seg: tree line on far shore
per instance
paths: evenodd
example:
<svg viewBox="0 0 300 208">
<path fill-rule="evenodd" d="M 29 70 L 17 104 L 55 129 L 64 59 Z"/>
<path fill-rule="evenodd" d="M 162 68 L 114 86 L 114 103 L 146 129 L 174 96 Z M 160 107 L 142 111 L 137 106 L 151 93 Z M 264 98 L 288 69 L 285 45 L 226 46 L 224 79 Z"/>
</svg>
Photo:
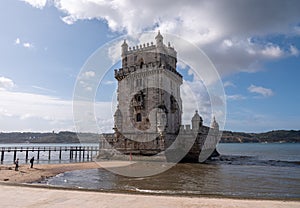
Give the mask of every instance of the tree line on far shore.
<svg viewBox="0 0 300 208">
<path fill-rule="evenodd" d="M 97 143 L 99 139 L 99 134 L 89 133 L 79 133 L 80 141 L 77 133 L 73 132 L 66 131 L 62 131 L 58 133 L 51 132 L 47 133 L 25 132 L 0 133 L 0 143 L 6 144 L 11 143 Z M 220 142 L 223 143 L 300 143 L 300 130 L 276 130 L 262 133 L 249 133 L 241 132 L 223 131 L 222 137 Z"/>
</svg>

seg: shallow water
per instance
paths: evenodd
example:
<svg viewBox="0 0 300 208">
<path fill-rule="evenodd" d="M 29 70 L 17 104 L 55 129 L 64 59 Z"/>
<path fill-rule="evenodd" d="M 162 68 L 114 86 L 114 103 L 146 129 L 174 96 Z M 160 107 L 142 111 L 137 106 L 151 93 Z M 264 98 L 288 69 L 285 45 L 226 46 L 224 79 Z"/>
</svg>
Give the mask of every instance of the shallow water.
<svg viewBox="0 0 300 208">
<path fill-rule="evenodd" d="M 257 198 L 278 198 L 276 199 L 300 198 L 300 144 L 219 144 L 218 149 L 222 155 L 219 159 L 202 164 L 178 164 L 167 171 L 158 175 L 142 178 L 134 178 L 126 177 L 114 174 L 104 169 L 100 169 L 84 170 L 68 172 L 46 180 L 43 183 L 56 186 L 73 187 L 101 190 L 138 192 L 151 193 L 157 193 L 181 195 L 206 195 Z"/>
</svg>

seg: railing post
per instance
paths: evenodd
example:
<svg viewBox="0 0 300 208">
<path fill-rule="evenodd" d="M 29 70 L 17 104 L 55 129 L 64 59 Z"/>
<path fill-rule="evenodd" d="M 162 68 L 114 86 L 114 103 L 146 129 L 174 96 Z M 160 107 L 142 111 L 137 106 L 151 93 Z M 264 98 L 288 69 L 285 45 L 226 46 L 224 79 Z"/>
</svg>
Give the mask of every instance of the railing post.
<svg viewBox="0 0 300 208">
<path fill-rule="evenodd" d="M 14 157 L 13 163 L 16 159 L 17 150 L 15 148 L 14 153 L 13 159 Z"/>
<path fill-rule="evenodd" d="M 25 158 L 25 159 L 27 163 L 28 157 L 28 148 L 27 146 Z"/>
<path fill-rule="evenodd" d="M 75 148 L 75 159 L 77 159 L 77 145 Z"/>
<path fill-rule="evenodd" d="M 87 147 L 87 159 L 89 159 L 89 147 Z"/>
<path fill-rule="evenodd" d="M 49 146 L 48 154 L 49 152 L 48 156 L 48 160 L 52 159 L 51 158 L 51 148 Z"/>
<path fill-rule="evenodd" d="M 82 157 L 84 161 L 85 153 L 85 147 L 83 147 L 83 157 Z"/>
<path fill-rule="evenodd" d="M 81 160 L 81 145 L 79 148 L 79 160 Z"/>
<path fill-rule="evenodd" d="M 61 158 L 62 150 L 60 146 L 59 155 L 59 160 L 61 160 Z"/>
<path fill-rule="evenodd" d="M 40 154 L 40 148 L 38 146 L 38 150 L 36 151 L 38 151 L 37 156 L 37 160 L 39 160 Z"/>
<path fill-rule="evenodd" d="M 5 161 L 4 160 L 4 151 L 2 147 L 1 158 L 1 162 Z"/>
</svg>

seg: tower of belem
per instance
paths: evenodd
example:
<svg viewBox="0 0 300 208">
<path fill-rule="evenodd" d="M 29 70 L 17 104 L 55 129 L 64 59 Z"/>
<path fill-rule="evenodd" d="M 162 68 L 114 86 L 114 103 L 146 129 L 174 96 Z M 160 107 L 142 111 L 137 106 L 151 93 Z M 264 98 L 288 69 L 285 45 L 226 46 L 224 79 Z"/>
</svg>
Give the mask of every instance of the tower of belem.
<svg viewBox="0 0 300 208">
<path fill-rule="evenodd" d="M 165 45 L 163 41 L 163 37 L 158 31 L 155 44 L 149 43 L 133 47 L 129 47 L 125 40 L 122 46 L 122 68 L 115 70 L 115 77 L 118 82 L 117 98 L 118 106 L 114 118 L 115 131 L 133 141 L 144 142 L 156 140 L 160 140 L 159 136 L 164 135 L 178 134 L 181 125 L 182 103 L 180 96 L 180 86 L 182 83 L 182 76 L 176 71 L 177 57 L 177 53 L 173 47 L 169 44 Z M 157 145 L 163 141 L 156 141 Z"/>
<path fill-rule="evenodd" d="M 170 43 L 166 46 L 163 41 L 163 37 L 159 31 L 155 38 L 155 43 L 148 43 L 132 47 L 129 47 L 125 39 L 121 46 L 122 52 L 122 67 L 114 71 L 115 78 L 118 82 L 117 93 L 117 99 L 118 105 L 114 117 L 114 134 L 103 134 L 100 139 L 100 149 L 99 158 L 110 158 L 125 159 L 129 155 L 134 155 L 140 159 L 144 156 L 154 158 L 154 157 L 172 162 L 203 162 L 212 154 L 218 142 L 219 128 L 218 124 L 214 119 L 211 125 L 211 128 L 203 125 L 203 120 L 197 110 L 191 120 L 192 125 L 181 125 L 182 109 L 182 101 L 180 95 L 180 87 L 183 83 L 181 74 L 176 70 L 177 58 L 177 53 Z"/>
</svg>

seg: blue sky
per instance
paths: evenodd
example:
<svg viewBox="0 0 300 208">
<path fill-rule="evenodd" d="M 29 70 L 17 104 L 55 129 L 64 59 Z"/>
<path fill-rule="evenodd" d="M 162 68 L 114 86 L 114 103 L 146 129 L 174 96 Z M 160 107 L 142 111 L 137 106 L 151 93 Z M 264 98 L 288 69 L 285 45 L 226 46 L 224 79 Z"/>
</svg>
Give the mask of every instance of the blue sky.
<svg viewBox="0 0 300 208">
<path fill-rule="evenodd" d="M 105 1 L 79 0 L 75 1 L 61 0 L 54 1 L 40 0 L 2 0 L 0 6 L 0 24 L 1 28 L 0 49 L 1 60 L 0 65 L 0 132 L 17 131 L 44 131 L 75 130 L 72 112 L 72 101 L 74 85 L 82 67 L 90 55 L 104 44 L 122 35 L 133 35 L 140 32 L 153 30 L 177 35 L 188 40 L 204 51 L 215 65 L 223 81 L 227 99 L 226 130 L 253 132 L 261 132 L 277 129 L 300 129 L 299 91 L 300 83 L 300 16 L 299 11 L 300 5 L 298 1 L 224 1 L 220 2 L 204 1 L 145 1 Z M 106 77 L 102 86 L 104 93 L 97 97 L 103 108 L 108 106 L 116 86 L 111 72 Z M 111 111 L 107 111 L 98 125 L 105 126 L 104 130 L 111 128 L 112 122 Z"/>
</svg>

